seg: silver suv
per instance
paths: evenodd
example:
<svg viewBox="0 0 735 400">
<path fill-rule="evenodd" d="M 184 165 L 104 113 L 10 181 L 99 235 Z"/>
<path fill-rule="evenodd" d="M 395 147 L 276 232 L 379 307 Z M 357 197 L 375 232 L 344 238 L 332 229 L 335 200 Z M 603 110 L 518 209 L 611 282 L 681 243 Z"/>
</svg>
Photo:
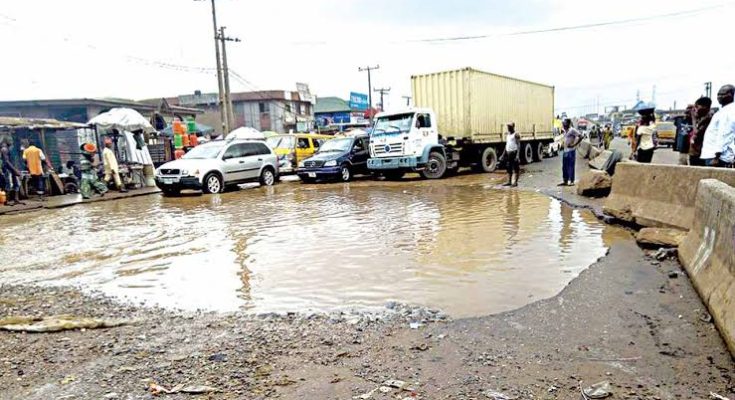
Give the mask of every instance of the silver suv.
<svg viewBox="0 0 735 400">
<path fill-rule="evenodd" d="M 184 189 L 200 190 L 206 193 L 222 193 L 226 188 L 242 183 L 259 181 L 261 185 L 270 186 L 278 182 L 279 171 L 277 157 L 272 150 L 264 141 L 232 139 L 234 140 L 220 140 L 200 145 L 192 149 L 180 159 L 164 164 L 157 169 L 155 177 L 156 185 L 167 195 L 177 194 Z"/>
</svg>

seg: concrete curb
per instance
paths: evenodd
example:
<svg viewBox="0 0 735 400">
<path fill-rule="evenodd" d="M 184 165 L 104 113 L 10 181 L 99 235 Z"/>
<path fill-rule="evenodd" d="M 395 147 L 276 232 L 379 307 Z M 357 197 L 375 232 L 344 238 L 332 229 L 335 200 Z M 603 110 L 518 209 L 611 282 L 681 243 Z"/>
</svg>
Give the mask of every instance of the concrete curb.
<svg viewBox="0 0 735 400">
<path fill-rule="evenodd" d="M 679 249 L 679 256 L 702 300 L 707 305 L 714 320 L 732 355 L 735 355 L 735 188 L 717 180 L 709 179 L 700 181 L 692 228 Z"/>
</svg>

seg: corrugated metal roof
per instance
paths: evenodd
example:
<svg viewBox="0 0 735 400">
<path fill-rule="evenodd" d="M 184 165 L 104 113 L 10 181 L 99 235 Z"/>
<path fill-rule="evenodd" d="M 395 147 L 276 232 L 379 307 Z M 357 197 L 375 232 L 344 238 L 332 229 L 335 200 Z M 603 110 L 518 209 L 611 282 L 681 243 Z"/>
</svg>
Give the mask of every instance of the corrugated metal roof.
<svg viewBox="0 0 735 400">
<path fill-rule="evenodd" d="M 54 129 L 56 130 L 82 128 L 87 127 L 87 125 L 79 123 L 63 121 L 52 119 L 4 117 L 0 116 L 0 129 L 29 129 L 33 130 L 40 129 Z"/>
<path fill-rule="evenodd" d="M 346 112 L 350 112 L 351 110 L 348 102 L 338 97 L 318 97 L 314 109 L 314 113 L 325 113 Z"/>
</svg>

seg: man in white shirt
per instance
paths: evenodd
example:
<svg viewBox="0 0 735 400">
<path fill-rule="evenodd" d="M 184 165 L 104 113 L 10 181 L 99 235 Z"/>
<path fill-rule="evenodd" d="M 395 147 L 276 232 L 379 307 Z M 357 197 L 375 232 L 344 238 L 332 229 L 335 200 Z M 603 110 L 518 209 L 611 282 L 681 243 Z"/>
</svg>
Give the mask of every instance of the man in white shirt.
<svg viewBox="0 0 735 400">
<path fill-rule="evenodd" d="M 732 168 L 735 161 L 735 105 L 733 105 L 735 94 L 735 86 L 731 85 L 725 85 L 718 92 L 717 99 L 722 106 L 721 110 L 714 115 L 709 126 L 706 131 L 701 154 L 701 158 L 706 166 Z"/>
<path fill-rule="evenodd" d="M 520 171 L 520 141 L 521 137 L 519 133 L 516 132 L 515 127 L 515 123 L 511 122 L 507 126 L 505 151 L 501 157 L 506 163 L 506 168 L 508 175 L 508 182 L 502 186 L 510 186 L 517 187 Z"/>
</svg>

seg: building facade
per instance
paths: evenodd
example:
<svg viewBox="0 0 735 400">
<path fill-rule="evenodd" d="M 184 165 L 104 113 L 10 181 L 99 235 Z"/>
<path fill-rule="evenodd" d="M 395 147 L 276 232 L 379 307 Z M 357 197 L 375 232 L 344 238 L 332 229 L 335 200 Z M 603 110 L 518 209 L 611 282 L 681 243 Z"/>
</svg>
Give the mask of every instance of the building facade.
<svg viewBox="0 0 735 400">
<path fill-rule="evenodd" d="M 271 90 L 272 91 L 240 92 L 231 94 L 235 123 L 232 129 L 240 127 L 249 127 L 262 131 L 271 131 L 279 133 L 298 132 L 307 132 L 312 129 L 314 121 L 314 106 L 312 97 L 308 94 L 308 90 L 291 91 Z M 223 129 L 221 122 L 218 95 L 214 93 L 206 93 L 196 92 L 191 95 L 182 95 L 175 98 L 168 98 L 167 101 L 178 106 L 191 107 L 205 111 L 197 120 L 214 128 L 217 133 L 222 133 Z"/>
</svg>

